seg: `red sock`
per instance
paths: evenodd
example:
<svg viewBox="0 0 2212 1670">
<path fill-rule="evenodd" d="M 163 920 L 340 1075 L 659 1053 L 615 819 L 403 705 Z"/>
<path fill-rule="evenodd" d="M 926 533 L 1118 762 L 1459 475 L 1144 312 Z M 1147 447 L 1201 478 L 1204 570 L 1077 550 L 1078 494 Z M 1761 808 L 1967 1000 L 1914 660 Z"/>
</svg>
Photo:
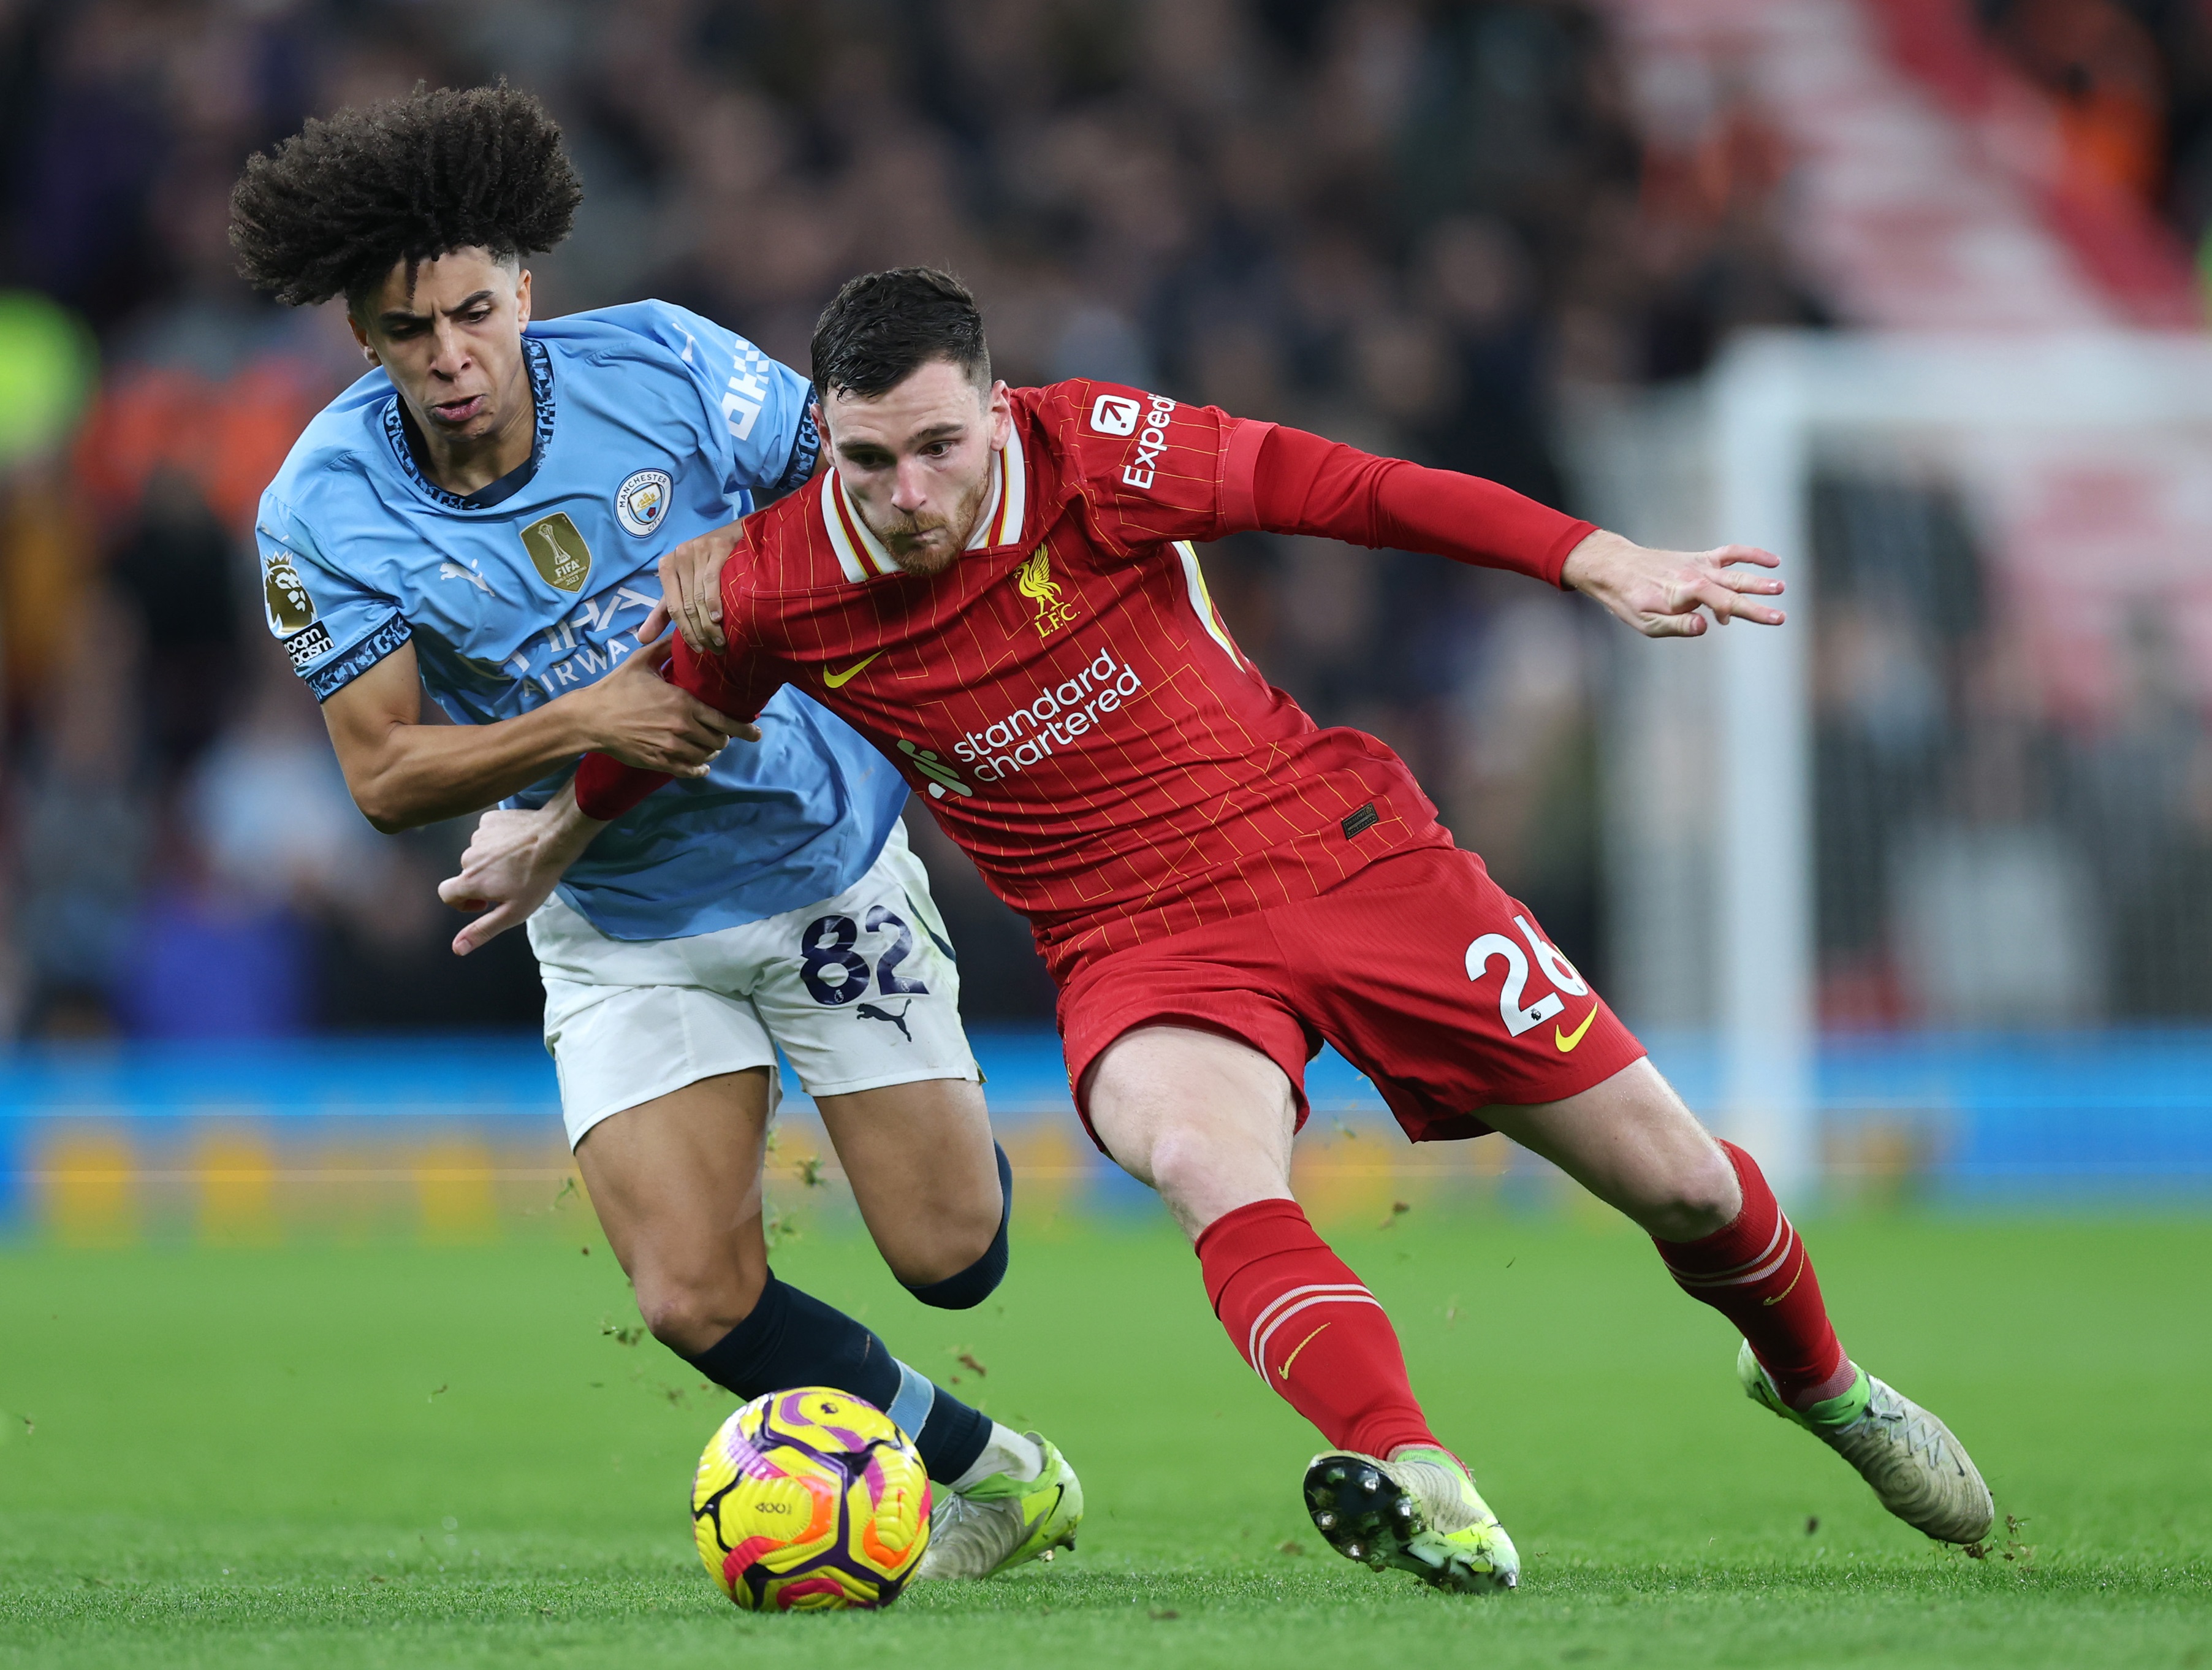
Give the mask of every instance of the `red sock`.
<svg viewBox="0 0 2212 1670">
<path fill-rule="evenodd" d="M 1692 1296 L 1719 1310 L 1740 1330 L 1786 1402 L 1792 1402 L 1837 1379 L 1847 1361 L 1830 1322 L 1809 1256 L 1750 1154 L 1726 1141 L 1722 1143 L 1741 1182 L 1743 1204 L 1735 1222 L 1712 1234 L 1690 1242 L 1654 1241 L 1677 1283 Z"/>
<path fill-rule="evenodd" d="M 1196 1246 L 1209 1299 L 1235 1345 L 1267 1384 L 1313 1423 L 1333 1447 L 1385 1457 L 1401 1446 L 1437 1444 L 1411 1390 L 1398 1338 L 1378 1301 L 1316 1234 L 1295 1201 L 1273 1198 L 1239 1207 L 1216 1221 L 1200 1236 Z"/>
</svg>

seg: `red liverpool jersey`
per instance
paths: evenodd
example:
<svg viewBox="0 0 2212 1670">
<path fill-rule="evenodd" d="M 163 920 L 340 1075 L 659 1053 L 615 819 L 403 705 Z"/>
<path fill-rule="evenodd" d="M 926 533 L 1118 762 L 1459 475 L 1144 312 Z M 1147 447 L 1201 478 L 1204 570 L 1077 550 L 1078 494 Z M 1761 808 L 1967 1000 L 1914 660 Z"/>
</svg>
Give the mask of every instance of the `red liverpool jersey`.
<svg viewBox="0 0 2212 1670">
<path fill-rule="evenodd" d="M 1328 450 L 1295 454 L 1304 478 L 1286 501 L 1279 456 L 1270 497 L 1280 505 L 1318 492 L 1318 459 L 1414 470 L 1264 424 L 1121 387 L 1083 380 L 1011 393 L 1013 422 L 968 549 L 940 576 L 906 576 L 861 522 L 833 470 L 749 521 L 723 575 L 725 654 L 702 660 L 679 647 L 673 676 L 707 701 L 750 719 L 781 684 L 793 684 L 857 728 L 896 764 L 1000 897 L 1028 917 L 1049 967 L 1062 980 L 1087 958 L 1322 892 L 1379 857 L 1453 842 L 1405 764 L 1379 741 L 1349 728 L 1321 728 L 1241 652 L 1212 604 L 1194 542 L 1265 526 L 1382 543 L 1400 527 L 1384 513 L 1263 511 L 1261 457 L 1274 437 Z M 1496 495 L 1520 521 L 1503 545 L 1450 553 L 1557 576 L 1560 562 L 1589 527 L 1485 484 L 1444 478 Z M 584 809 L 610 818 L 661 779 L 593 755 L 578 778 Z"/>
</svg>

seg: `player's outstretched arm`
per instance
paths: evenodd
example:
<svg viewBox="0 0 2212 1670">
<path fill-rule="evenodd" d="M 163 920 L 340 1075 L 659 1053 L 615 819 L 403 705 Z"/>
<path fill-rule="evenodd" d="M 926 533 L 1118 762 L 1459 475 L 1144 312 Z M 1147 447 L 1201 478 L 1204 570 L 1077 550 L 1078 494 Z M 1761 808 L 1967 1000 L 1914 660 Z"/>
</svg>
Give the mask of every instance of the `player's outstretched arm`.
<svg viewBox="0 0 2212 1670">
<path fill-rule="evenodd" d="M 567 784 L 538 811 L 496 809 L 483 814 L 463 856 L 459 873 L 439 884 L 441 900 L 475 917 L 455 936 L 451 948 L 462 957 L 526 920 L 549 897 L 561 876 L 607 825 L 582 813 Z"/>
<path fill-rule="evenodd" d="M 595 749 L 629 765 L 670 775 L 701 776 L 732 736 L 757 741 L 759 732 L 661 679 L 670 645 L 664 643 L 629 657 L 598 682 L 515 718 L 476 727 L 423 722 L 424 699 L 414 648 L 408 643 L 324 702 L 322 712 L 353 798 L 373 825 L 388 833 L 479 810 L 518 791 L 579 755 Z"/>
<path fill-rule="evenodd" d="M 1231 521 L 1273 532 L 1320 535 L 1363 545 L 1429 552 L 1474 564 L 1506 569 L 1585 594 L 1649 637 L 1698 636 L 1711 619 L 1781 625 L 1784 613 L 1756 600 L 1782 593 L 1780 578 L 1735 567 L 1776 568 L 1778 558 L 1753 546 L 1730 545 L 1698 553 L 1649 549 L 1554 510 L 1492 481 L 1374 454 L 1287 427 L 1271 427 L 1253 457 L 1249 521 L 1240 514 Z"/>
<path fill-rule="evenodd" d="M 1562 568 L 1561 584 L 1593 598 L 1619 619 L 1649 637 L 1696 637 L 1707 631 L 1708 618 L 1722 625 L 1736 618 L 1771 626 L 1784 624 L 1784 611 L 1756 600 L 1782 594 L 1785 582 L 1773 575 L 1744 571 L 1733 565 L 1747 564 L 1770 570 L 1780 565 L 1775 555 L 1753 546 L 1732 544 L 1705 552 L 1686 552 L 1642 547 L 1620 535 L 1601 529 L 1589 533 L 1570 552 Z"/>
</svg>

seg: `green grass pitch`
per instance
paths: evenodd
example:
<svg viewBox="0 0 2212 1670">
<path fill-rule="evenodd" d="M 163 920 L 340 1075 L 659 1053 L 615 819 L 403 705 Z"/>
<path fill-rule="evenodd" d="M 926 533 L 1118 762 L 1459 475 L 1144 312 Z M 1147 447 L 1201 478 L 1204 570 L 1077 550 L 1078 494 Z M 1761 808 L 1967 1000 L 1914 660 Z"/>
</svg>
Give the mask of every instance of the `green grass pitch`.
<svg viewBox="0 0 2212 1670">
<path fill-rule="evenodd" d="M 1983 1561 L 1932 1546 L 1885 1517 L 1841 1463 L 1736 1393 L 1726 1325 L 1675 1294 L 1634 1235 L 1563 1216 L 1421 1210 L 1339 1240 L 1401 1322 L 1416 1381 L 1442 1434 L 1466 1452 L 1528 1561 L 1516 1596 L 1445 1598 L 1331 1556 L 1303 1519 L 1296 1486 L 1313 1436 L 1243 1368 L 1206 1312 L 1194 1259 L 1163 1222 L 1047 1225 L 1018 1237 L 1016 1271 L 997 1299 L 965 1315 L 924 1312 L 890 1283 L 861 1240 L 821 1224 L 781 1253 L 782 1272 L 864 1315 L 900 1351 L 1008 1418 L 1048 1429 L 1083 1469 L 1091 1504 L 1079 1553 L 987 1585 L 916 1589 L 885 1614 L 762 1618 L 735 1612 L 710 1586 L 692 1554 L 684 1500 L 695 1455 L 728 1404 L 656 1346 L 602 1332 L 635 1321 L 620 1275 L 586 1227 L 477 1248 L 315 1245 L 264 1249 L 0 1250 L 0 1666 L 741 1665 L 1004 1665 L 1958 1666 L 2212 1666 L 2211 1222 L 1865 1218 L 1816 1224 L 1812 1239 L 1847 1345 L 1958 1425 L 2020 1527 Z"/>
</svg>

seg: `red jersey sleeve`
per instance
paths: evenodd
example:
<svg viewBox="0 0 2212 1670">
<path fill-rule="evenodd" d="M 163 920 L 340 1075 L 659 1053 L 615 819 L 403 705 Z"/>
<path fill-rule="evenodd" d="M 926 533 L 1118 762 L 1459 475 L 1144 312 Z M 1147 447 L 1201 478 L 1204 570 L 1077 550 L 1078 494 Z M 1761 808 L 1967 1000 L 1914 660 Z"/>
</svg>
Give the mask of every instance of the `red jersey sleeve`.
<svg viewBox="0 0 2212 1670">
<path fill-rule="evenodd" d="M 1177 539 L 1210 541 L 1252 523 L 1252 482 L 1260 445 L 1274 425 L 1236 418 L 1217 408 L 1184 405 L 1167 397 L 1119 385 L 1078 380 L 1037 390 L 1038 417 L 1054 435 L 1061 463 L 1063 492 L 1081 498 L 1094 542 L 1113 555 L 1124 557 Z"/>
<path fill-rule="evenodd" d="M 1058 432 L 1071 486 L 1083 497 L 1098 542 L 1119 555 L 1176 539 L 1212 540 L 1240 530 L 1316 535 L 1365 546 L 1415 551 L 1529 575 L 1557 586 L 1565 558 L 1595 527 L 1490 481 L 1373 454 L 1294 429 L 1251 420 L 1121 386 L 1079 380 L 1042 390 L 1041 412 Z"/>
<path fill-rule="evenodd" d="M 720 654 L 697 655 L 678 637 L 663 677 L 725 714 L 751 722 L 783 681 L 748 650 L 740 626 L 743 596 L 733 584 L 737 555 L 747 550 L 741 543 L 723 573 L 724 623 L 728 648 Z M 670 774 L 629 766 L 606 754 L 592 751 L 580 759 L 574 785 L 577 803 L 586 816 L 600 821 L 612 821 L 671 780 Z"/>
<path fill-rule="evenodd" d="M 1510 570 L 1559 585 L 1565 560 L 1595 524 L 1570 517 L 1490 480 L 1371 454 L 1300 430 L 1272 425 L 1258 447 L 1251 477 L 1251 520 L 1243 526 L 1279 533 L 1320 535 L 1360 545 L 1439 554 L 1472 564 Z"/>
</svg>

